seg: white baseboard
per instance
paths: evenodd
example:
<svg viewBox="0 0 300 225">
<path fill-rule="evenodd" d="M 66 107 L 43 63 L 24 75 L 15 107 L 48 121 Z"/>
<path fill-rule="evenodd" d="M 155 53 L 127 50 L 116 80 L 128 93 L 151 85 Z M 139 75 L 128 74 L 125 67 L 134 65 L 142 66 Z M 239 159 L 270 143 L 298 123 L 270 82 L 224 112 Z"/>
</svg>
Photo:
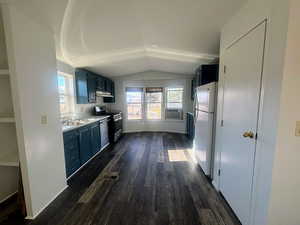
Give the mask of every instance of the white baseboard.
<svg viewBox="0 0 300 225">
<path fill-rule="evenodd" d="M 184 134 L 188 134 L 185 132 L 180 131 L 168 130 L 158 130 L 160 131 L 156 130 L 131 130 L 129 131 L 123 131 L 123 133 L 132 133 L 147 132 L 160 132 L 173 133 Z"/>
<path fill-rule="evenodd" d="M 215 181 L 214 179 L 212 182 L 212 183 L 214 187 L 218 192 L 219 190 L 219 188 L 216 182 Z"/>
<path fill-rule="evenodd" d="M 44 207 L 40 209 L 38 213 L 33 216 L 26 216 L 25 220 L 26 219 L 29 220 L 33 220 L 43 211 L 59 196 L 64 190 L 68 188 L 68 185 L 66 185 L 63 189 L 56 194 Z"/>
<path fill-rule="evenodd" d="M 4 202 L 17 193 L 19 192 L 17 191 L 9 195 L 0 201 L 0 204 Z"/>
</svg>

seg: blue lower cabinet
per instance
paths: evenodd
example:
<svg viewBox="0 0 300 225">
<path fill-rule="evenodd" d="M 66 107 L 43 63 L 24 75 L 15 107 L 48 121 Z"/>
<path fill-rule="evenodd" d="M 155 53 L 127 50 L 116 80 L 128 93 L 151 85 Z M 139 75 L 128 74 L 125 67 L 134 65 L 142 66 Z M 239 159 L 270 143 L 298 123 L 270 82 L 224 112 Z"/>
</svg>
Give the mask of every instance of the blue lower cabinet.
<svg viewBox="0 0 300 225">
<path fill-rule="evenodd" d="M 68 177 L 76 171 L 81 165 L 79 147 L 79 143 L 78 132 L 76 131 L 72 131 L 64 133 L 64 143 L 65 157 L 66 173 L 67 177 Z"/>
<path fill-rule="evenodd" d="M 89 160 L 92 156 L 93 155 L 92 150 L 92 143 L 91 136 L 92 138 L 91 129 L 90 125 L 85 127 L 79 129 L 79 135 L 80 151 L 80 155 L 81 163 L 83 164 Z"/>
<path fill-rule="evenodd" d="M 101 150 L 101 137 L 100 126 L 100 122 L 96 123 L 91 126 L 91 133 L 92 139 L 91 137 L 92 146 L 92 150 L 93 154 L 95 154 L 99 151 Z"/>
</svg>

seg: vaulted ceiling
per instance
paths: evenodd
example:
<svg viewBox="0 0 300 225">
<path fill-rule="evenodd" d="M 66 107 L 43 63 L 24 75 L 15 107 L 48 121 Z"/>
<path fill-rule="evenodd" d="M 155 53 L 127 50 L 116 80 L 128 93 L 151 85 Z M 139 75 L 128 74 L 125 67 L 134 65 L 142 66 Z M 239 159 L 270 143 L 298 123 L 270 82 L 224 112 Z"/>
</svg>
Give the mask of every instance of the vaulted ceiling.
<svg viewBox="0 0 300 225">
<path fill-rule="evenodd" d="M 58 59 L 70 64 L 75 67 L 85 67 L 108 76 L 116 76 L 152 70 L 186 74 L 191 74 L 199 64 L 212 62 L 218 58 L 220 33 L 222 26 L 246 0 L 124 0 L 32 0 L 55 33 Z"/>
</svg>

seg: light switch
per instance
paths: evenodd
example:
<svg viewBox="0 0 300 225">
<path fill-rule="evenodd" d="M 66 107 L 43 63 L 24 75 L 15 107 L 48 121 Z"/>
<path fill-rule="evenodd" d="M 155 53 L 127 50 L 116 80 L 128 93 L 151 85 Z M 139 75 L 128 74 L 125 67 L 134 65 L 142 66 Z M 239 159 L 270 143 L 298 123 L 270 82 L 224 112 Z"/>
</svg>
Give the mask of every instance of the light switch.
<svg viewBox="0 0 300 225">
<path fill-rule="evenodd" d="M 42 115 L 41 118 L 41 124 L 46 125 L 47 123 L 47 115 Z"/>
<path fill-rule="evenodd" d="M 300 136 L 300 121 L 297 121 L 296 124 L 295 136 Z"/>
</svg>

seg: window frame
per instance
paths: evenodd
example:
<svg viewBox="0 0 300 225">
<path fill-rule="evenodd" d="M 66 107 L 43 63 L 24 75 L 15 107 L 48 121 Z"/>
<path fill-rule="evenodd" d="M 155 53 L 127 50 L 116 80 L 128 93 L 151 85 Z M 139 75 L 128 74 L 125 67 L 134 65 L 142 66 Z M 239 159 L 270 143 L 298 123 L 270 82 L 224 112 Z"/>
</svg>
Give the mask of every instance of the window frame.
<svg viewBox="0 0 300 225">
<path fill-rule="evenodd" d="M 165 92 L 165 99 L 166 101 L 165 106 L 165 110 L 168 109 L 174 109 L 183 110 L 184 106 L 184 87 L 180 86 L 176 86 L 176 87 L 171 86 L 169 87 L 164 88 L 166 89 Z M 182 91 L 182 95 L 181 102 L 170 102 L 173 103 L 181 103 L 181 108 L 168 108 L 168 92 L 169 90 L 167 89 L 171 89 L 173 88 L 180 88 L 182 89 L 181 93 Z"/>
<path fill-rule="evenodd" d="M 167 90 L 171 88 L 182 88 L 182 99 L 181 104 L 182 102 L 182 108 L 177 108 L 183 112 L 181 113 L 183 113 L 185 105 L 184 101 L 185 91 L 186 93 L 185 87 L 184 85 L 168 86 L 161 86 L 158 88 L 162 88 L 161 112 L 161 119 L 148 119 L 147 116 L 147 103 L 146 88 L 150 88 L 149 86 L 145 86 L 125 85 L 124 88 L 125 97 L 124 99 L 126 111 L 126 116 L 125 120 L 129 122 L 134 122 L 138 121 L 145 122 L 149 121 L 150 122 L 169 121 L 178 122 L 182 122 L 184 121 L 184 117 L 183 115 L 183 119 L 167 119 L 165 116 L 167 108 L 167 98 L 168 100 L 167 94 Z M 142 88 L 142 98 L 141 100 L 142 110 L 141 109 L 142 114 L 141 119 L 128 119 L 128 108 L 127 97 L 127 93 L 126 89 L 129 88 Z"/>
<path fill-rule="evenodd" d="M 164 87 L 146 87 L 144 88 L 145 104 L 145 111 L 144 115 L 145 121 L 160 121 L 165 120 L 164 115 Z M 157 93 L 161 93 L 161 103 L 160 101 L 161 107 L 161 112 L 160 119 L 154 119 L 148 118 L 148 105 L 149 103 L 147 99 L 147 93 L 151 93 L 149 92 L 147 92 L 147 88 L 160 88 L 161 90 L 161 92 L 157 92 Z M 156 102 L 150 102 L 150 104 L 153 103 L 158 103 Z"/>
<path fill-rule="evenodd" d="M 145 102 L 144 97 L 145 99 L 144 92 L 144 87 L 125 87 L 125 95 L 126 111 L 126 120 L 129 121 L 143 121 L 144 119 L 144 100 Z M 142 89 L 141 94 L 141 119 L 129 119 L 128 116 L 128 110 L 127 93 L 127 88 L 140 88 Z M 128 103 L 131 104 L 140 104 L 138 103 Z"/>
<path fill-rule="evenodd" d="M 71 116 L 75 113 L 75 82 L 74 75 L 66 73 L 59 71 L 57 71 L 57 81 L 58 83 L 59 76 L 64 77 L 67 81 L 65 85 L 65 88 L 67 91 L 63 93 L 62 94 L 59 89 L 59 85 L 57 82 L 58 87 L 59 103 L 60 117 L 64 117 Z M 68 99 L 68 108 L 71 109 L 67 112 L 62 112 L 61 109 L 60 97 L 63 96 Z"/>
<path fill-rule="evenodd" d="M 165 117 L 165 121 L 178 122 L 184 122 L 185 118 L 184 120 L 184 101 L 185 91 L 186 91 L 184 86 L 169 86 L 165 88 L 165 106 L 164 110 L 165 116 L 166 114 L 166 110 L 180 110 L 182 114 L 182 119 L 170 119 L 166 118 L 166 116 Z M 173 88 L 182 88 L 182 97 L 181 101 L 182 107 L 180 108 L 168 108 L 168 89 L 172 89 Z"/>
</svg>

